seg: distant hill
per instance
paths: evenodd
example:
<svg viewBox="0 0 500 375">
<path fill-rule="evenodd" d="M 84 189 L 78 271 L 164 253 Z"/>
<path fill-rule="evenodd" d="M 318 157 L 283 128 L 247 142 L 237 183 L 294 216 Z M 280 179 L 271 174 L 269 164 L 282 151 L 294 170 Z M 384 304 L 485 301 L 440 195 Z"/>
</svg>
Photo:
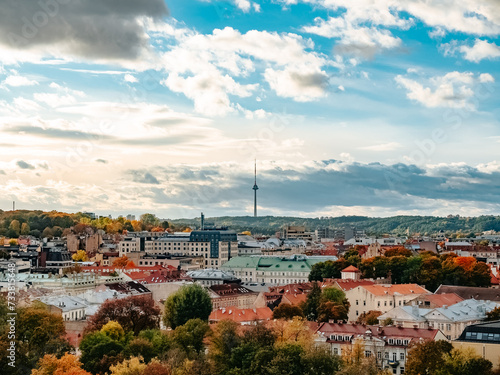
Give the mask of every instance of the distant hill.
<svg viewBox="0 0 500 375">
<path fill-rule="evenodd" d="M 249 216 L 232 216 L 206 218 L 205 222 L 211 222 L 217 225 L 226 225 L 237 231 L 249 230 L 253 233 L 273 234 L 285 225 L 304 225 L 310 230 L 327 227 L 336 228 L 342 228 L 346 226 L 353 226 L 359 229 L 364 229 L 369 235 L 381 235 L 385 234 L 406 235 L 408 228 L 410 233 L 418 233 L 425 235 L 436 233 L 442 230 L 446 233 L 455 233 L 461 231 L 466 235 L 492 230 L 500 231 L 500 216 L 460 217 L 456 216 L 444 217 L 422 216 L 398 216 L 383 218 L 376 218 L 361 216 L 349 216 L 333 217 L 311 218 L 266 216 L 256 218 Z M 168 221 L 177 225 L 200 226 L 200 218 L 194 219 L 177 219 Z"/>
</svg>

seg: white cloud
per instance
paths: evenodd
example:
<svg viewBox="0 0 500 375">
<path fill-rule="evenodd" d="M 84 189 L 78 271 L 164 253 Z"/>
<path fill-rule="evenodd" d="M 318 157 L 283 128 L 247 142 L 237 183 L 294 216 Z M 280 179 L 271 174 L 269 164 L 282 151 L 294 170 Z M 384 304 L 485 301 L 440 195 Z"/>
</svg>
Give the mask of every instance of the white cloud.
<svg viewBox="0 0 500 375">
<path fill-rule="evenodd" d="M 494 43 L 490 43 L 485 40 L 476 39 L 475 43 L 472 47 L 464 45 L 459 48 L 459 51 L 464 54 L 464 58 L 467 60 L 472 61 L 477 63 L 484 59 L 494 59 L 500 57 L 500 47 Z"/>
<path fill-rule="evenodd" d="M 372 151 L 381 151 L 379 152 L 387 151 L 391 151 L 402 147 L 403 146 L 399 143 L 395 142 L 390 142 L 388 143 L 380 144 L 363 147 L 359 148 L 362 149 Z"/>
<path fill-rule="evenodd" d="M 306 72 L 288 68 L 283 70 L 275 70 L 270 68 L 265 70 L 264 77 L 270 86 L 279 96 L 292 98 L 297 101 L 302 102 L 312 101 L 325 96 L 328 83 L 328 75 L 321 71 L 312 71 Z"/>
<path fill-rule="evenodd" d="M 488 74 L 483 74 L 476 77 L 473 73 L 467 72 L 462 73 L 455 71 L 442 76 L 432 77 L 424 84 L 412 79 L 399 75 L 395 77 L 396 82 L 401 86 L 407 90 L 407 97 L 431 108 L 441 107 L 464 108 L 471 110 L 475 109 L 472 99 L 474 95 L 474 85 L 478 83 L 490 82 L 494 81 L 493 77 Z"/>
<path fill-rule="evenodd" d="M 2 85 L 14 87 L 29 86 L 38 85 L 38 82 L 34 80 L 31 80 L 26 77 L 15 74 L 13 75 L 9 75 L 2 83 Z"/>
<path fill-rule="evenodd" d="M 247 79 L 257 68 L 265 71 L 264 77 L 279 96 L 290 97 L 299 100 L 319 98 L 325 94 L 325 82 L 312 79 L 327 76 L 322 67 L 332 64 L 325 55 L 308 51 L 314 47 L 313 41 L 291 33 L 280 34 L 273 32 L 252 30 L 243 34 L 229 26 L 221 30 L 215 29 L 212 34 L 203 35 L 187 29 L 180 33 L 165 28 L 164 32 L 171 36 L 173 46 L 162 56 L 163 68 L 169 76 L 161 82 L 173 91 L 182 93 L 193 101 L 197 112 L 213 116 L 222 115 L 236 111 L 229 95 L 240 97 L 248 97 L 260 87 L 257 81 L 252 82 Z M 246 84 L 241 83 L 239 79 L 246 79 Z M 282 88 L 287 86 L 292 91 L 286 91 Z M 298 92 L 299 86 L 306 90 Z"/>
<path fill-rule="evenodd" d="M 338 38 L 339 42 L 335 48 L 336 52 L 343 54 L 350 54 L 366 58 L 372 58 L 378 51 L 396 48 L 401 45 L 401 40 L 391 34 L 388 30 L 378 29 L 375 26 L 369 27 L 359 25 L 349 18 L 346 14 L 342 17 L 330 18 L 326 21 L 320 18 L 315 19 L 316 26 L 307 26 L 302 29 L 306 32 L 319 35 L 330 38 Z"/>
<path fill-rule="evenodd" d="M 131 74 L 125 74 L 123 78 L 125 82 L 132 83 L 137 83 L 138 81 L 138 79 L 134 76 Z"/>
<path fill-rule="evenodd" d="M 345 11 L 343 18 L 352 24 L 359 24 L 367 23 L 374 25 L 389 27 L 406 28 L 411 27 L 413 19 L 404 18 L 406 14 L 419 19 L 427 25 L 434 28 L 435 35 L 440 35 L 444 31 L 450 31 L 461 32 L 474 35 L 500 35 L 500 3 L 495 0 L 462 0 L 458 1 L 450 0 L 407 0 L 403 1 L 397 0 L 303 0 L 301 1 L 336 11 Z M 288 5 L 297 3 L 297 0 L 282 0 L 281 2 Z"/>
</svg>

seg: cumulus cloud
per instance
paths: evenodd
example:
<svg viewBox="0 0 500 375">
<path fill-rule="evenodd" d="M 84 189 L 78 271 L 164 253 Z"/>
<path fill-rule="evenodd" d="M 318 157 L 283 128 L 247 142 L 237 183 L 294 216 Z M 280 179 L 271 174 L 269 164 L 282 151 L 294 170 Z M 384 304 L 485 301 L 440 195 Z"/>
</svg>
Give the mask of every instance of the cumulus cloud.
<svg viewBox="0 0 500 375">
<path fill-rule="evenodd" d="M 34 80 L 30 80 L 29 78 L 19 75 L 15 74 L 14 75 L 10 75 L 0 84 L 3 86 L 9 86 L 13 87 L 28 86 L 38 85 L 38 82 Z"/>
<path fill-rule="evenodd" d="M 344 16 L 345 17 L 331 17 L 326 21 L 320 18 L 315 19 L 316 26 L 307 26 L 303 28 L 304 32 L 320 35 L 326 37 L 339 39 L 338 43 L 335 47 L 335 52 L 340 54 L 351 55 L 363 58 L 372 58 L 377 53 L 381 51 L 396 48 L 401 46 L 401 40 L 391 34 L 388 30 L 380 29 L 374 26 L 370 27 L 362 26 L 355 23 Z"/>
<path fill-rule="evenodd" d="M 414 23 L 413 18 L 418 19 L 435 30 L 440 30 L 435 35 L 440 35 L 445 31 L 461 32 L 474 35 L 500 35 L 500 4 L 495 0 L 467 0 L 463 1 L 445 0 L 429 0 L 425 1 L 417 0 L 379 0 L 375 1 L 371 0 L 280 0 L 287 5 L 304 2 L 342 13 L 342 18 L 352 24 L 360 25 L 364 23 L 386 27 L 407 28 Z"/>
<path fill-rule="evenodd" d="M 74 56 L 87 59 L 110 61 L 134 61 L 144 56 L 149 49 L 149 40 L 141 21 L 145 17 L 156 20 L 160 20 L 168 14 L 164 0 L 126 1 L 103 0 L 97 2 L 89 0 L 73 1 L 49 0 L 40 2 L 25 0 L 1 0 L 2 13 L 0 15 L 0 45 L 9 50 L 14 50 L 39 54 L 41 56 Z"/>
<path fill-rule="evenodd" d="M 251 30 L 243 34 L 229 26 L 221 30 L 215 29 L 212 34 L 206 35 L 187 30 L 181 32 L 165 28 L 160 34 L 170 33 L 173 37 L 172 46 L 163 56 L 163 68 L 169 76 L 161 82 L 173 91 L 182 93 L 194 101 L 195 111 L 212 116 L 222 115 L 236 111 L 236 106 L 232 101 L 231 96 L 248 97 L 261 87 L 258 82 L 249 82 L 249 76 L 258 68 L 270 69 L 264 76 L 277 95 L 302 100 L 306 98 L 311 99 L 325 95 L 325 87 L 326 73 L 324 68 L 331 63 L 326 56 L 309 50 L 314 48 L 313 42 L 296 34 Z M 298 92 L 297 87 L 305 88 L 307 93 Z M 286 86 L 291 87 L 292 91 L 286 92 L 282 89 Z M 243 78 L 247 83 L 240 83 Z"/>
<path fill-rule="evenodd" d="M 488 74 L 475 75 L 469 72 L 459 72 L 455 71 L 442 76 L 438 76 L 430 78 L 425 83 L 421 83 L 416 80 L 400 75 L 396 76 L 395 80 L 399 85 L 407 90 L 407 97 L 420 103 L 427 107 L 434 108 L 438 107 L 463 108 L 474 110 L 475 106 L 471 99 L 474 97 L 474 89 L 476 84 L 494 81 L 493 77 Z"/>
<path fill-rule="evenodd" d="M 464 59 L 474 62 L 478 63 L 484 59 L 488 59 L 492 60 L 500 57 L 500 46 L 494 43 L 490 43 L 486 40 L 476 39 L 472 46 L 465 44 L 459 44 L 456 40 L 449 43 L 442 44 L 440 47 L 445 55 L 445 56 L 450 55 L 454 56 L 455 55 L 462 54 Z"/>
</svg>

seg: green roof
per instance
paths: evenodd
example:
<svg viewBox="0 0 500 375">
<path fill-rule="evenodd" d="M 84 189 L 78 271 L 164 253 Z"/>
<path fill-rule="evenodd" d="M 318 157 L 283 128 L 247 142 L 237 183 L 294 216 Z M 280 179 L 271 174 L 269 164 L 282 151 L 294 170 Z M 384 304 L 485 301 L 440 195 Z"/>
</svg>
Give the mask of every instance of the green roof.
<svg viewBox="0 0 500 375">
<path fill-rule="evenodd" d="M 302 257 L 298 259 L 290 259 L 290 257 L 271 257 L 249 256 L 240 256 L 232 258 L 220 267 L 223 269 L 248 268 L 252 268 L 263 271 L 268 270 L 277 269 L 285 271 L 298 271 L 302 272 L 310 270 L 313 264 L 327 260 L 329 258 L 323 257 Z"/>
</svg>

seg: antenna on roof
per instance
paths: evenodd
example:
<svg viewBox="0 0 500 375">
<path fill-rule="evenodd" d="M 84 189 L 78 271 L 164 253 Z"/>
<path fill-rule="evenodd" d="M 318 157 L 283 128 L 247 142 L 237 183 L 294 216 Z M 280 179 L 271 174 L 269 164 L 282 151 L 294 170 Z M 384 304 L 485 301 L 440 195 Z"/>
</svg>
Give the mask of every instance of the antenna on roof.
<svg viewBox="0 0 500 375">
<path fill-rule="evenodd" d="M 255 158 L 254 171 L 254 185 L 252 189 L 254 190 L 254 217 L 257 217 L 257 190 L 259 189 L 256 182 L 256 160 Z"/>
</svg>

